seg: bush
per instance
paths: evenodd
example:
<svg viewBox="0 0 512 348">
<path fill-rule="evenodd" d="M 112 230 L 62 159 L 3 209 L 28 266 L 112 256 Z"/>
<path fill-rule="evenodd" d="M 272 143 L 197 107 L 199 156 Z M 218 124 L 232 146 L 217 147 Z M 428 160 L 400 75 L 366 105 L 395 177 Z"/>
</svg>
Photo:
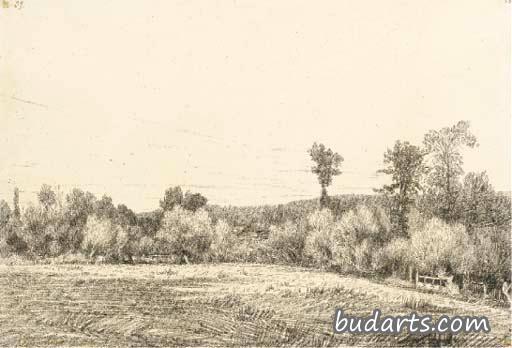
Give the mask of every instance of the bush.
<svg viewBox="0 0 512 348">
<path fill-rule="evenodd" d="M 305 255 L 313 264 L 326 267 L 331 267 L 333 259 L 334 241 L 333 235 L 334 229 L 334 218 L 330 210 L 326 209 L 315 211 L 308 216 L 308 224 L 309 232 L 306 239 L 304 251 Z"/>
<path fill-rule="evenodd" d="M 0 257 L 6 257 L 13 254 L 20 254 L 25 252 L 28 248 L 26 243 L 20 236 L 22 231 L 21 224 L 16 218 L 11 217 L 7 224 L 0 228 Z"/>
<path fill-rule="evenodd" d="M 381 261 L 382 268 L 387 269 L 394 275 L 399 274 L 404 274 L 408 271 L 408 266 L 414 262 L 414 258 L 411 254 L 410 247 L 410 240 L 405 238 L 396 238 L 386 245 L 383 251 Z"/>
<path fill-rule="evenodd" d="M 231 261 L 235 261 L 233 253 L 234 249 L 237 244 L 237 236 L 234 230 L 226 221 L 222 220 L 218 220 L 214 227 L 212 242 L 210 250 L 210 255 L 214 261 L 224 262 Z"/>
<path fill-rule="evenodd" d="M 339 220 L 335 219 L 329 210 L 316 211 L 308 216 L 309 231 L 305 245 L 305 255 L 315 264 L 347 271 L 375 271 L 382 267 L 381 261 L 384 257 L 382 250 L 390 238 L 390 223 L 383 211 L 377 207 L 371 209 L 360 204 L 358 207 L 343 214 Z"/>
<path fill-rule="evenodd" d="M 21 219 L 22 227 L 20 237 L 26 242 L 28 249 L 30 255 L 34 257 L 53 257 L 70 250 L 72 246 L 70 235 L 70 225 L 63 204 L 61 197 L 56 195 L 48 185 L 44 185 L 38 195 L 39 201 L 39 205 L 29 205 L 25 210 Z"/>
<path fill-rule="evenodd" d="M 23 240 L 27 243 L 27 247 L 29 252 L 34 255 L 41 254 L 45 254 L 48 247 L 48 243 L 51 239 L 45 234 L 46 224 L 44 213 L 40 208 L 34 205 L 29 205 L 25 210 L 22 219 L 22 227 L 21 231 Z"/>
<path fill-rule="evenodd" d="M 458 224 L 454 225 L 450 225 L 436 218 L 432 218 L 422 228 L 416 229 L 411 229 L 410 252 L 413 257 L 413 264 L 419 271 L 432 274 L 437 274 L 447 272 L 465 272 L 471 268 L 470 264 L 473 262 L 472 249 L 470 248 L 469 239 L 463 226 Z"/>
<path fill-rule="evenodd" d="M 269 235 L 268 244 L 272 251 L 273 258 L 284 262 L 301 263 L 303 259 L 303 255 L 306 242 L 307 232 L 303 223 L 296 224 L 288 220 L 283 226 L 271 226 Z"/>
<path fill-rule="evenodd" d="M 374 271 L 382 267 L 381 260 L 382 258 L 381 251 L 385 244 L 389 238 L 390 230 L 390 223 L 380 209 L 376 208 L 372 210 L 365 206 L 360 205 L 355 209 L 344 214 L 334 227 L 334 261 L 339 268 L 346 269 L 354 269 L 358 271 Z"/>
<path fill-rule="evenodd" d="M 201 209 L 196 212 L 189 211 L 177 206 L 171 211 L 166 212 L 161 227 L 156 236 L 162 246 L 164 252 L 167 252 L 175 256 L 183 262 L 195 261 L 195 262 L 204 260 L 212 242 L 213 236 L 212 224 L 207 212 Z"/>
<path fill-rule="evenodd" d="M 125 227 L 118 225 L 115 246 L 115 251 L 116 259 L 126 261 L 131 261 L 133 256 L 135 252 L 135 247 L 136 243 L 134 239 L 133 229 L 129 226 Z"/>
<path fill-rule="evenodd" d="M 510 229 L 506 228 L 487 227 L 474 230 L 475 237 L 474 238 L 474 258 L 479 261 L 473 264 L 473 272 L 476 277 L 490 284 L 497 283 L 504 280 L 510 279 L 511 267 L 510 269 L 511 255 L 511 250 Z"/>
<path fill-rule="evenodd" d="M 132 253 L 130 249 L 130 244 L 131 240 L 129 232 L 109 219 L 107 218 L 99 218 L 94 215 L 88 217 L 84 232 L 84 237 L 82 243 L 82 250 L 87 253 L 89 257 L 103 256 L 108 260 L 122 260 L 127 257 L 131 258 Z"/>
<path fill-rule="evenodd" d="M 138 256 L 145 256 L 154 254 L 158 253 L 157 245 L 156 244 L 154 239 L 148 236 L 144 236 L 139 239 L 139 240 L 135 242 L 134 249 L 134 254 Z"/>
</svg>

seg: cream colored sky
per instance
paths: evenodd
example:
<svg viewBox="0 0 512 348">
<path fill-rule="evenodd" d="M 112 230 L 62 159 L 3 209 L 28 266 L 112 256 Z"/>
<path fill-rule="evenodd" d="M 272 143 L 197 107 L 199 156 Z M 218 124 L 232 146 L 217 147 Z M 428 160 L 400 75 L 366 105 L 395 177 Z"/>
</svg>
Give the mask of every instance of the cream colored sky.
<svg viewBox="0 0 512 348">
<path fill-rule="evenodd" d="M 23 202 L 31 200 L 42 183 L 59 184 L 64 192 L 75 186 L 99 194 L 108 193 L 116 203 L 125 203 L 137 210 L 152 210 L 168 186 L 177 185 L 205 194 L 212 203 L 229 204 L 277 203 L 318 196 L 320 187 L 309 169 L 311 164 L 306 151 L 315 139 L 344 155 L 343 174 L 336 178 L 330 193 L 366 193 L 386 180 L 374 174 L 381 166 L 383 152 L 399 138 L 420 144 L 424 132 L 453 124 L 462 119 L 470 120 L 481 147 L 465 154 L 465 171 L 487 171 L 496 189 L 510 190 L 510 15 L 504 0 L 473 0 L 287 1 L 243 0 L 209 1 L 115 1 L 25 0 L 23 10 L 0 9 L 0 197 L 11 202 L 13 186 L 20 186 Z"/>
</svg>

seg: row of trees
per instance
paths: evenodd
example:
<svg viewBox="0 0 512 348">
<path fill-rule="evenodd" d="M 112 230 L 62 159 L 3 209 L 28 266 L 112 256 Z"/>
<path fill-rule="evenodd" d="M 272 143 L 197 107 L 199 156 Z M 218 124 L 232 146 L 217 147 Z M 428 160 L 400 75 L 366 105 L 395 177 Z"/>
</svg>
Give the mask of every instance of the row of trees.
<svg viewBox="0 0 512 348">
<path fill-rule="evenodd" d="M 207 199 L 200 194 L 188 192 L 183 194 L 180 187 L 171 188 L 167 190 L 161 203 L 162 209 L 148 214 L 136 214 L 124 204 L 114 205 L 111 197 L 105 195 L 98 200 L 92 193 L 74 189 L 64 196 L 60 190 L 44 184 L 37 195 L 37 203 L 28 205 L 22 212 L 19 203 L 19 190 L 15 188 L 12 209 L 6 201 L 0 199 L 0 257 L 12 254 L 23 254 L 30 257 L 42 257 L 55 256 L 67 253 L 85 252 L 88 256 L 107 255 L 112 258 L 123 259 L 143 250 L 133 245 L 145 237 L 152 238 L 158 232 L 164 213 L 178 206 L 187 211 L 194 212 L 206 205 Z"/>
<path fill-rule="evenodd" d="M 468 122 L 460 121 L 454 126 L 429 131 L 424 137 L 422 147 L 400 140 L 384 153 L 383 168 L 377 172 L 388 175 L 390 183 L 376 190 L 383 197 L 393 233 L 389 241 L 388 256 L 402 266 L 407 266 L 410 272 L 414 268 L 430 273 L 443 272 L 460 273 L 494 283 L 510 278 L 510 224 L 511 218 L 510 195 L 494 191 L 486 173 L 469 173 L 463 178 L 463 149 L 478 147 L 477 138 L 471 133 Z M 326 188 L 332 181 L 332 177 L 341 173 L 339 167 L 342 157 L 324 146 L 315 143 L 309 152 L 316 165 L 311 169 L 318 177 L 322 190 L 321 207 L 329 207 Z M 481 260 L 478 265 L 474 262 L 477 258 Z"/>
<path fill-rule="evenodd" d="M 477 146 L 476 138 L 471 133 L 467 122 L 462 121 L 453 126 L 426 133 L 421 147 L 400 140 L 384 153 L 383 168 L 378 170 L 389 177 L 389 183 L 377 190 L 380 195 L 329 197 L 326 191 L 335 176 L 341 174 L 342 157 L 322 144 L 314 144 L 308 152 L 315 164 L 311 171 L 317 175 L 321 190 L 320 200 L 293 202 L 285 205 L 252 207 L 223 207 L 207 205 L 207 199 L 198 193 L 183 192 L 180 187 L 172 187 L 165 191 L 158 210 L 150 213 L 136 214 L 124 204 L 115 206 L 108 195 L 97 199 L 93 194 L 76 189 L 65 195 L 57 188 L 43 185 L 37 196 L 38 201 L 22 210 L 19 205 L 19 191 L 15 189 L 12 209 L 6 201 L 0 201 L 0 255 L 19 254 L 35 257 L 57 256 L 67 253 L 81 253 L 90 258 L 101 256 L 120 261 L 151 254 L 171 254 L 177 262 L 221 261 L 278 262 L 314 265 L 347 271 L 397 273 L 410 274 L 412 269 L 431 274 L 446 272 L 480 279 L 491 285 L 510 278 L 510 195 L 494 191 L 485 172 L 469 173 L 463 177 L 463 149 Z M 254 232 L 264 237 L 248 238 Z"/>
<path fill-rule="evenodd" d="M 425 134 L 422 147 L 398 140 L 392 149 L 388 149 L 384 154 L 384 168 L 376 172 L 389 175 L 391 183 L 382 187 L 376 191 L 388 197 L 392 203 L 391 217 L 394 228 L 406 237 L 408 233 L 408 215 L 411 208 L 420 197 L 423 199 L 422 211 L 432 216 L 436 216 L 447 222 L 458 222 L 462 217 L 462 187 L 460 179 L 463 173 L 463 160 L 462 151 L 464 147 L 473 148 L 478 145 L 476 138 L 469 130 L 469 122 L 461 121 L 454 126 L 444 128 L 438 131 L 432 130 Z M 343 161 L 342 156 L 321 144 L 314 143 L 309 152 L 311 158 L 315 163 L 311 170 L 318 178 L 321 188 L 320 206 L 327 207 L 329 201 L 326 188 L 331 184 L 334 176 L 341 174 L 340 166 Z M 483 174 L 470 174 L 467 180 L 473 180 L 476 186 L 478 180 L 486 180 Z"/>
</svg>

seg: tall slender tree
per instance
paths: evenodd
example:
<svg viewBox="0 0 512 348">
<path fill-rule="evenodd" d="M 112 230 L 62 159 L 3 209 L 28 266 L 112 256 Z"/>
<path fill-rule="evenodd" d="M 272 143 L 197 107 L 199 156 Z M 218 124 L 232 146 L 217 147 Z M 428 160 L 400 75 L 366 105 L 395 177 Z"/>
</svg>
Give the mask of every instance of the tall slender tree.
<svg viewBox="0 0 512 348">
<path fill-rule="evenodd" d="M 14 189 L 13 208 L 13 216 L 18 220 L 20 219 L 21 215 L 19 204 L 19 190 L 16 186 Z"/>
<path fill-rule="evenodd" d="M 414 202 L 421 188 L 421 182 L 426 170 L 423 160 L 425 153 L 418 146 L 412 145 L 408 142 L 397 141 L 392 149 L 388 149 L 384 154 L 384 164 L 386 168 L 377 171 L 391 176 L 391 183 L 376 191 L 383 193 L 391 199 L 391 222 L 404 238 L 409 236 L 408 216 L 411 206 Z"/>
<path fill-rule="evenodd" d="M 470 125 L 468 121 L 459 121 L 456 125 L 438 130 L 431 130 L 425 136 L 423 141 L 425 148 L 429 154 L 430 163 L 429 186 L 430 201 L 433 206 L 433 213 L 439 216 L 448 222 L 452 222 L 456 220 L 460 217 L 460 212 L 458 208 L 459 198 L 459 194 L 461 189 L 460 178 L 463 173 L 463 161 L 462 150 L 464 147 L 473 148 L 478 145 L 476 137 L 469 130 Z"/>
<path fill-rule="evenodd" d="M 312 160 L 317 164 L 311 168 L 312 172 L 317 175 L 319 183 L 321 187 L 321 191 L 320 204 L 321 208 L 327 207 L 328 202 L 327 188 L 332 183 L 333 177 L 342 173 L 339 167 L 344 160 L 342 156 L 328 148 L 326 148 L 324 144 L 317 144 L 316 141 L 308 151 Z"/>
</svg>

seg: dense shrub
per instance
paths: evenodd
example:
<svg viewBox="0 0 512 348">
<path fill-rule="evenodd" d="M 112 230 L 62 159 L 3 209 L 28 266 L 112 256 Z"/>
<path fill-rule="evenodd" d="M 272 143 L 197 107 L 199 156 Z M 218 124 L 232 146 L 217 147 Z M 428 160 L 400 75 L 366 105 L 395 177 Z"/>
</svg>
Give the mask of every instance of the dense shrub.
<svg viewBox="0 0 512 348">
<path fill-rule="evenodd" d="M 21 238 L 22 230 L 21 222 L 16 219 L 15 217 L 11 217 L 7 223 L 0 228 L 0 256 L 5 257 L 15 254 L 21 254 L 27 251 L 28 247 L 25 241 Z"/>
<path fill-rule="evenodd" d="M 458 224 L 450 225 L 437 218 L 433 218 L 426 223 L 422 228 L 415 229 L 411 229 L 410 248 L 410 252 L 413 257 L 414 266 L 421 272 L 433 274 L 448 272 L 463 272 L 469 270 L 473 261 L 472 252 L 467 234 L 464 227 Z"/>
<path fill-rule="evenodd" d="M 210 249 L 210 253 L 212 260 L 222 262 L 232 261 L 236 261 L 233 257 L 233 253 L 238 241 L 237 235 L 234 230 L 226 221 L 222 220 L 218 220 L 214 228 L 212 239 L 212 243 Z"/>
<path fill-rule="evenodd" d="M 308 226 L 309 232 L 305 244 L 305 255 L 311 263 L 319 266 L 328 267 L 332 266 L 334 247 L 334 226 L 335 224 L 334 217 L 330 210 L 326 209 L 322 209 L 314 212 L 308 216 Z"/>
<path fill-rule="evenodd" d="M 319 210 L 308 216 L 309 232 L 306 240 L 305 253 L 313 264 L 329 267 L 333 266 L 342 270 L 373 271 L 381 267 L 380 263 L 382 249 L 390 238 L 390 224 L 384 213 L 378 208 L 371 209 L 361 205 L 345 213 L 337 221 L 329 210 Z"/>
<path fill-rule="evenodd" d="M 82 250 L 90 257 L 103 256 L 108 260 L 122 260 L 126 258 L 131 258 L 132 254 L 131 245 L 131 237 L 128 231 L 107 218 L 99 218 L 94 215 L 90 215 L 87 221 L 84 232 L 84 237 L 82 243 Z"/>
<path fill-rule="evenodd" d="M 75 188 L 70 193 L 66 195 L 65 210 L 65 218 L 69 226 L 68 235 L 68 246 L 71 252 L 75 252 L 79 250 L 83 239 L 83 232 L 89 215 L 93 213 L 96 199 L 92 193 L 83 191 Z"/>
<path fill-rule="evenodd" d="M 380 262 L 380 251 L 385 245 L 389 238 L 390 230 L 390 224 L 379 208 L 373 209 L 361 205 L 344 214 L 334 227 L 334 261 L 340 267 L 346 269 L 354 269 L 358 271 L 374 271 L 381 267 Z"/>
<path fill-rule="evenodd" d="M 44 253 L 47 248 L 47 244 L 50 240 L 49 236 L 46 235 L 46 224 L 43 212 L 39 207 L 30 204 L 25 210 L 22 219 L 22 238 L 27 243 L 28 251 L 33 254 L 37 254 Z"/>
<path fill-rule="evenodd" d="M 510 229 L 506 228 L 486 227 L 488 228 L 479 228 L 474 231 L 474 259 L 479 261 L 473 264 L 472 274 L 478 279 L 483 280 L 489 283 L 494 284 L 506 279 L 510 279 L 511 249 Z"/>
<path fill-rule="evenodd" d="M 300 264 L 303 259 L 303 255 L 306 242 L 307 232 L 303 222 L 298 224 L 288 221 L 283 225 L 277 226 L 271 226 L 268 241 L 267 243 L 272 251 L 272 256 L 275 260 Z"/>
<path fill-rule="evenodd" d="M 73 246 L 70 240 L 70 232 L 72 230 L 66 205 L 59 190 L 55 193 L 49 185 L 43 185 L 38 195 L 38 205 L 31 204 L 25 209 L 21 218 L 22 229 L 20 237 L 26 242 L 29 253 L 33 256 L 40 257 L 52 257 L 71 250 Z"/>
<path fill-rule="evenodd" d="M 159 253 L 158 252 L 157 244 L 153 238 L 148 236 L 143 236 L 139 239 L 134 240 L 134 250 L 133 248 L 134 255 L 141 256 L 145 256 L 155 254 Z"/>
<path fill-rule="evenodd" d="M 414 260 L 413 256 L 410 251 L 410 240 L 406 238 L 401 237 L 393 240 L 388 244 L 384 248 L 380 259 L 382 268 L 388 270 L 391 274 L 396 275 L 405 274 L 408 270 L 409 266 L 413 264 Z"/>
<path fill-rule="evenodd" d="M 201 209 L 196 212 L 192 212 L 177 206 L 171 211 L 166 212 L 161 227 L 156 236 L 157 240 L 161 243 L 162 251 L 173 255 L 185 262 L 193 261 L 195 262 L 204 260 L 212 242 L 213 236 L 212 224 L 207 212 Z"/>
<path fill-rule="evenodd" d="M 118 225 L 116 240 L 115 245 L 115 254 L 118 260 L 126 260 L 131 261 L 133 256 L 135 252 L 136 244 L 134 237 L 134 232 L 132 228 L 127 226 L 122 226 Z"/>
</svg>

